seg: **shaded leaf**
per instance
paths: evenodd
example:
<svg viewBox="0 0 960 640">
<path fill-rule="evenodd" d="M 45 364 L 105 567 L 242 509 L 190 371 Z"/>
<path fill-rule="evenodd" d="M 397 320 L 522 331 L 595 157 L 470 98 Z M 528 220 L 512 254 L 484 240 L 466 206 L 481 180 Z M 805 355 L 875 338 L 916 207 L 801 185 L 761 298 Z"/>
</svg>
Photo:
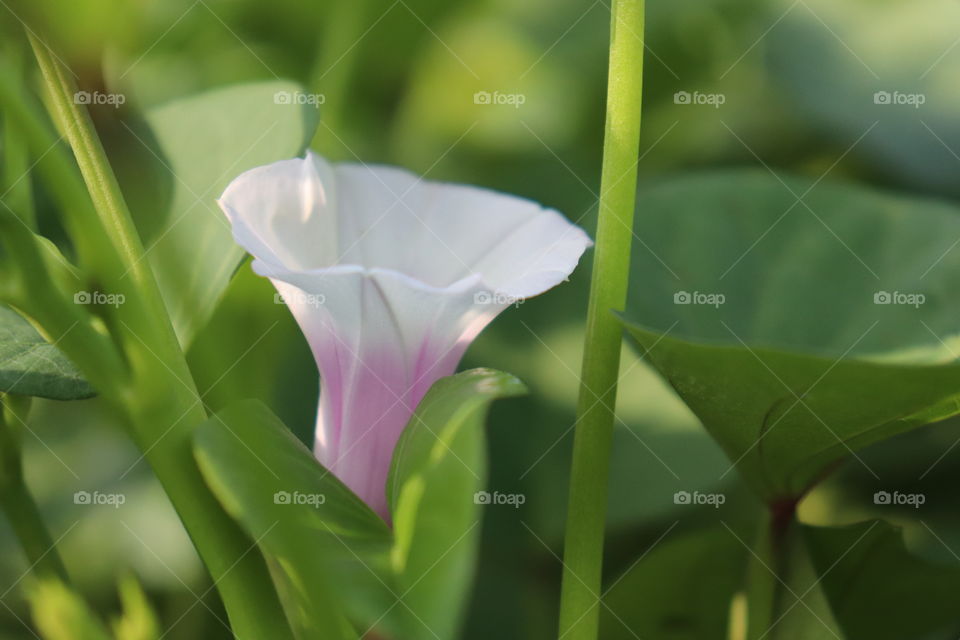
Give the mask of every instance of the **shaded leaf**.
<svg viewBox="0 0 960 640">
<path fill-rule="evenodd" d="M 728 531 L 720 525 L 688 533 L 666 533 L 664 538 L 635 561 L 623 575 L 617 576 L 603 597 L 605 605 L 601 610 L 601 638 L 613 640 L 626 640 L 638 637 L 665 640 L 726 640 L 731 602 L 741 583 L 746 561 L 746 548 Z"/>
<path fill-rule="evenodd" d="M 27 320 L 8 307 L 0 306 L 0 391 L 18 395 L 35 396 L 59 400 L 72 400 L 92 397 L 95 393 L 91 386 L 84 380 L 76 366 L 61 352 L 42 337 Z"/>
<path fill-rule="evenodd" d="M 804 534 L 814 562 L 823 579 L 823 586 L 838 620 L 847 632 L 850 640 L 896 640 L 960 628 L 960 565 L 935 565 L 912 555 L 905 546 L 899 530 L 884 521 L 873 521 L 842 527 L 805 527 Z"/>
<path fill-rule="evenodd" d="M 244 170 L 301 154 L 316 127 L 318 112 L 315 106 L 289 103 L 282 98 L 303 91 L 298 85 L 280 80 L 226 87 L 178 100 L 151 110 L 146 119 L 173 176 L 173 196 L 166 222 L 148 244 L 150 260 L 181 343 L 186 345 L 209 318 L 242 256 L 242 251 L 233 241 L 229 224 L 215 202 L 229 182 Z"/>
<path fill-rule="evenodd" d="M 955 292 L 960 289 L 960 253 L 949 250 L 960 233 L 960 211 L 941 203 L 903 198 L 856 187 L 774 176 L 765 171 L 733 171 L 678 178 L 641 191 L 636 231 L 644 246 L 636 247 L 627 328 L 643 354 L 690 407 L 758 493 L 768 500 L 797 496 L 818 479 L 831 464 L 873 442 L 959 412 L 960 366 L 956 360 Z M 801 205 L 796 197 L 809 191 Z"/>
</svg>

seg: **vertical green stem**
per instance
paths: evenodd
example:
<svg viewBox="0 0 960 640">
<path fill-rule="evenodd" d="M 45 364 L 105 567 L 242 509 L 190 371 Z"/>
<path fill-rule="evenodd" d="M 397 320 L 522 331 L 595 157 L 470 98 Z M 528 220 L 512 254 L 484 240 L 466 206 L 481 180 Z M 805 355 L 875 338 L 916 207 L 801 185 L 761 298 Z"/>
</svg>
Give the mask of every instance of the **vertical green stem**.
<svg viewBox="0 0 960 640">
<path fill-rule="evenodd" d="M 5 110 L 2 117 L 3 169 L 0 185 L 0 197 L 21 217 L 21 221 L 32 230 L 36 228 L 34 207 L 29 178 L 26 174 L 29 170 L 26 138 L 18 127 L 15 119 L 12 114 Z M 22 75 L 22 62 L 19 50 L 11 44 L 5 50 L 5 61 L 9 66 L 7 73 Z"/>
<path fill-rule="evenodd" d="M 777 576 L 782 569 L 782 558 L 778 551 L 780 541 L 774 530 L 774 524 L 771 518 L 765 517 L 761 521 L 757 535 L 752 545 L 752 553 L 749 558 L 746 579 L 747 605 L 747 640 L 757 640 L 771 628 L 776 604 L 776 596 L 779 586 Z"/>
<path fill-rule="evenodd" d="M 110 292 L 125 295 L 125 302 L 114 310 L 115 338 L 121 343 L 130 368 L 129 381 L 108 380 L 99 390 L 129 418 L 135 439 L 155 471 L 220 592 L 235 635 L 244 638 L 288 638 L 292 637 L 262 554 L 223 509 L 206 486 L 193 457 L 192 436 L 194 428 L 207 417 L 168 316 L 161 295 L 119 187 L 88 113 L 73 100 L 76 86 L 46 46 L 31 36 L 30 40 L 49 93 L 48 106 L 73 151 L 94 210 L 82 207 L 64 212 L 72 234 L 82 245 L 99 249 L 89 258 L 96 277 Z M 80 347 L 68 337 L 59 343 L 69 355 Z M 82 367 L 85 360 L 75 358 Z"/>
<path fill-rule="evenodd" d="M 0 506 L 5 514 L 35 574 L 47 577 L 56 577 L 66 581 L 67 573 L 37 506 L 27 488 L 23 477 L 18 423 L 26 420 L 29 403 L 29 398 L 2 395 L 3 406 L 0 410 L 0 475 Z"/>
<path fill-rule="evenodd" d="M 564 556 L 564 568 L 559 629 L 561 637 L 570 640 L 594 640 L 598 632 L 604 529 L 607 504 L 607 484 L 622 330 L 611 310 L 622 310 L 626 299 L 635 201 L 636 173 L 641 118 L 644 9 L 644 0 L 615 0 L 612 7 L 607 106 L 598 225 L 589 302 L 570 484 Z"/>
</svg>

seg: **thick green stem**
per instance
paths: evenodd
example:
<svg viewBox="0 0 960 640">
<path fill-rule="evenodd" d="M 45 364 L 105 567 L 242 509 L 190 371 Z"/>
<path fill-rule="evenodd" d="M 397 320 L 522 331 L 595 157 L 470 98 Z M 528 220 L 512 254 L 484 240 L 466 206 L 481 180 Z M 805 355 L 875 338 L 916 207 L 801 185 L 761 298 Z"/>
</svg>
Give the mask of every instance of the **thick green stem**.
<svg viewBox="0 0 960 640">
<path fill-rule="evenodd" d="M 19 423 L 26 420 L 30 399 L 6 395 L 2 397 L 3 406 L 0 410 L 0 493 L 0 505 L 17 537 L 34 573 L 44 577 L 55 577 L 67 582 L 67 573 L 37 506 L 29 492 L 24 481 L 22 470 Z"/>
<path fill-rule="evenodd" d="M 125 384 L 117 380 L 98 389 L 125 414 L 131 424 L 135 438 L 171 500 L 221 594 L 235 634 L 243 638 L 290 638 L 290 632 L 264 560 L 254 543 L 224 511 L 207 488 L 192 456 L 192 430 L 207 417 L 179 344 L 125 202 L 88 113 L 72 100 L 77 88 L 44 44 L 30 37 L 49 95 L 49 108 L 71 146 L 94 207 L 91 212 L 86 206 L 64 211 L 76 244 L 92 245 L 91 237 L 101 236 L 97 254 L 88 257 L 97 284 L 125 298 L 122 305 L 101 310 L 110 315 L 110 324 L 130 367 L 130 380 Z M 69 354 L 77 345 L 67 338 L 59 344 Z M 82 357 L 74 360 L 84 368 Z"/>
<path fill-rule="evenodd" d="M 607 108 L 598 225 L 589 302 L 572 464 L 565 544 L 560 619 L 560 637 L 572 640 L 594 640 L 598 632 L 604 530 L 607 505 L 607 484 L 622 330 L 612 311 L 624 309 L 627 290 L 636 184 L 636 175 L 641 115 L 644 9 L 644 0 L 616 0 L 612 6 Z"/>
</svg>

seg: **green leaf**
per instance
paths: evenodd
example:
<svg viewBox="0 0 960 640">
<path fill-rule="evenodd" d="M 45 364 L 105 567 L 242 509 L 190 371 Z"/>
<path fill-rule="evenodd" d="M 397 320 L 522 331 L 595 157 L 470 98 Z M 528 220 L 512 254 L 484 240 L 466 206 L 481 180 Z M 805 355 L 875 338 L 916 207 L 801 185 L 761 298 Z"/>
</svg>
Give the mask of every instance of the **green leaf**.
<svg viewBox="0 0 960 640">
<path fill-rule="evenodd" d="M 159 624 L 155 615 L 139 582 L 131 576 L 126 576 L 120 581 L 119 591 L 123 609 L 123 615 L 113 621 L 112 627 L 117 640 L 158 640 L 161 636 Z"/>
<path fill-rule="evenodd" d="M 487 465 L 483 427 L 488 408 L 494 399 L 525 394 L 525 386 L 512 375 L 486 369 L 474 369 L 438 381 L 431 387 L 408 424 L 395 449 L 387 484 L 388 498 L 394 523 L 395 543 L 391 558 L 402 600 L 419 624 L 410 637 L 454 638 L 471 582 L 480 530 L 480 506 L 474 497 L 484 488 Z"/>
<path fill-rule="evenodd" d="M 155 640 L 162 636 L 156 617 L 138 581 L 133 576 L 126 576 L 118 584 L 123 613 L 112 622 L 113 634 L 108 633 L 98 617 L 81 597 L 62 582 L 55 579 L 46 580 L 35 583 L 28 588 L 27 593 L 32 608 L 34 621 L 44 640 Z"/>
<path fill-rule="evenodd" d="M 682 534 L 668 532 L 609 585 L 603 596 L 604 606 L 601 610 L 601 637 L 610 640 L 629 640 L 637 637 L 664 640 L 726 640 L 731 602 L 740 584 L 746 561 L 746 549 L 731 532 L 720 526 L 712 527 Z"/>
<path fill-rule="evenodd" d="M 146 119 L 173 176 L 173 196 L 166 222 L 148 244 L 150 260 L 181 343 L 186 345 L 209 318 L 243 254 L 233 240 L 228 222 L 215 202 L 229 182 L 244 170 L 301 154 L 316 128 L 318 111 L 315 106 L 277 103 L 274 96 L 281 94 L 291 95 L 302 90 L 298 85 L 283 80 L 227 87 L 178 100 L 151 110 Z"/>
<path fill-rule="evenodd" d="M 960 142 L 956 118 L 960 97 L 950 84 L 960 71 L 960 57 L 955 55 L 956 29 L 956 5 L 950 0 L 931 0 L 928 11 L 917 11 L 907 3 L 855 0 L 839 3 L 828 0 L 805 0 L 801 7 L 792 6 L 792 0 L 778 0 L 765 5 L 766 19 L 778 21 L 776 36 L 766 41 L 772 90 L 790 106 L 790 115 L 844 147 L 858 141 L 850 156 L 860 168 L 867 164 L 869 173 L 890 176 L 896 183 L 958 195 L 954 150 Z"/>
<path fill-rule="evenodd" d="M 208 484 L 228 512 L 239 522 L 267 555 L 279 589 L 291 596 L 284 601 L 289 619 L 301 638 L 355 638 L 357 634 L 346 626 L 342 607 L 359 607 L 351 612 L 359 619 L 371 614 L 364 607 L 377 610 L 373 620 L 385 610 L 377 607 L 387 596 L 377 591 L 387 589 L 378 573 L 386 573 L 391 534 L 384 521 L 334 476 L 322 467 L 308 450 L 264 404 L 254 401 L 246 401 L 227 407 L 198 428 L 195 438 L 195 457 Z M 359 588 L 375 592 L 368 598 L 348 597 Z"/>
<path fill-rule="evenodd" d="M 644 245 L 636 247 L 627 328 L 639 349 L 695 413 L 756 491 L 768 501 L 799 496 L 834 463 L 868 444 L 957 413 L 960 386 L 954 298 L 960 287 L 960 251 L 950 251 L 960 232 L 960 212 L 947 204 L 899 197 L 862 188 L 789 177 L 781 179 L 764 171 L 730 171 L 678 178 L 641 191 L 636 233 Z"/>
<path fill-rule="evenodd" d="M 112 640 L 110 635 L 83 599 L 58 580 L 47 580 L 33 585 L 28 590 L 28 597 L 30 601 L 34 623 L 44 640 Z"/>
<path fill-rule="evenodd" d="M 81 375 L 77 368 L 57 348 L 46 341 L 27 320 L 8 307 L 0 306 L 0 392 L 29 396 L 35 396 L 59 400 L 72 400 L 94 396 L 94 391 Z"/>
<path fill-rule="evenodd" d="M 804 533 L 815 565 L 823 578 L 823 587 L 837 618 L 852 640 L 897 640 L 923 637 L 927 633 L 956 631 L 957 623 L 957 595 L 960 591 L 960 566 L 934 565 L 912 555 L 905 546 L 899 530 L 881 520 L 842 527 L 805 527 Z"/>
</svg>

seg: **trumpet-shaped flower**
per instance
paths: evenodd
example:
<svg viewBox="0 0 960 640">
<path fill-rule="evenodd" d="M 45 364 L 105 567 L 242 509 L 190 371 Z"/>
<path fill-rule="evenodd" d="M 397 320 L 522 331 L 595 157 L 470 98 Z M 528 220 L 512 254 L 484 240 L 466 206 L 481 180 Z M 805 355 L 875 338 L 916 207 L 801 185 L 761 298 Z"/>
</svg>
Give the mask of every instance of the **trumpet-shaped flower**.
<svg viewBox="0 0 960 640">
<path fill-rule="evenodd" d="M 500 312 L 517 301 L 542 293 L 566 279 L 591 241 L 583 231 L 560 215 L 531 201 L 475 187 L 425 181 L 404 170 L 382 166 L 331 164 L 309 152 L 305 158 L 281 161 L 242 173 L 227 188 L 218 202 L 232 224 L 234 239 L 254 257 L 254 272 L 270 279 L 298 322 L 309 343 L 320 372 L 321 386 L 315 445 L 316 458 L 380 514 L 388 519 L 386 480 L 395 445 L 421 398 L 438 378 L 452 374 L 471 340 Z"/>
</svg>

